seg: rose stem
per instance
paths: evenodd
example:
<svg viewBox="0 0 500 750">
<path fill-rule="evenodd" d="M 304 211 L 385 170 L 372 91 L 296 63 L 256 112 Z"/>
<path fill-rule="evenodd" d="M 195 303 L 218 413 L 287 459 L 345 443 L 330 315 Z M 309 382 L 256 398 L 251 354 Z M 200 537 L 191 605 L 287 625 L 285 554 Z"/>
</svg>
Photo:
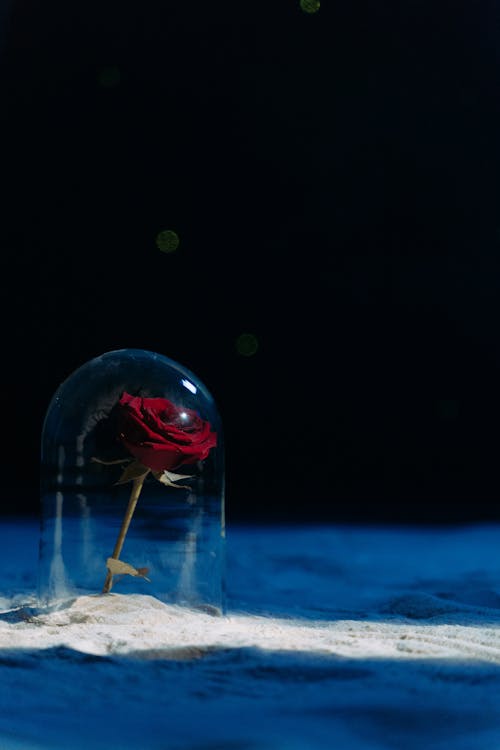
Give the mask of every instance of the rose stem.
<svg viewBox="0 0 500 750">
<path fill-rule="evenodd" d="M 119 558 L 132 517 L 146 476 L 146 474 L 134 479 L 130 497 L 120 531 L 111 557 L 115 559 Z M 113 574 L 108 570 L 103 588 L 102 593 L 108 593 L 112 585 Z"/>
</svg>

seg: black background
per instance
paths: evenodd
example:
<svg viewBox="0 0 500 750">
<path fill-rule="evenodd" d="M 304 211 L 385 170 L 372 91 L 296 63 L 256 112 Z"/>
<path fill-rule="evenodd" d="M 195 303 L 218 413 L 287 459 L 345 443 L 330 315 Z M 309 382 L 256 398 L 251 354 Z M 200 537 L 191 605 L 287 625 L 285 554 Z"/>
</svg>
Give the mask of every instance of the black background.
<svg viewBox="0 0 500 750">
<path fill-rule="evenodd" d="M 500 519 L 498 467 L 500 224 L 500 13 L 497 2 L 341 2 L 324 0 L 318 13 L 306 14 L 296 0 L 269 3 L 148 0 L 137 2 L 15 0 L 4 15 L 1 69 L 4 197 L 2 226 L 3 330 L 4 509 L 36 511 L 40 430 L 45 410 L 58 384 L 86 360 L 112 349 L 132 346 L 160 352 L 190 368 L 208 386 L 218 403 L 225 428 L 228 520 L 432 522 Z M 160 252 L 154 238 L 165 228 L 179 233 L 180 246 L 173 254 Z M 238 353 L 235 340 L 245 331 L 256 335 L 259 347 L 252 357 Z"/>
</svg>

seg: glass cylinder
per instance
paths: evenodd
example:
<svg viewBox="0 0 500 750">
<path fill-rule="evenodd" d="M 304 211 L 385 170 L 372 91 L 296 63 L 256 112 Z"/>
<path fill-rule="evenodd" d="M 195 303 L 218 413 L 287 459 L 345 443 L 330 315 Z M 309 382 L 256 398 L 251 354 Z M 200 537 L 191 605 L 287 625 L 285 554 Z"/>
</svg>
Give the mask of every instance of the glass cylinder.
<svg viewBox="0 0 500 750">
<path fill-rule="evenodd" d="M 41 453 L 41 529 L 38 584 L 39 606 L 56 606 L 81 595 L 98 594 L 146 594 L 166 602 L 222 614 L 224 607 L 224 453 L 221 420 L 212 395 L 193 373 L 166 356 L 136 348 L 108 352 L 82 365 L 59 386 L 49 405 L 43 426 Z"/>
</svg>

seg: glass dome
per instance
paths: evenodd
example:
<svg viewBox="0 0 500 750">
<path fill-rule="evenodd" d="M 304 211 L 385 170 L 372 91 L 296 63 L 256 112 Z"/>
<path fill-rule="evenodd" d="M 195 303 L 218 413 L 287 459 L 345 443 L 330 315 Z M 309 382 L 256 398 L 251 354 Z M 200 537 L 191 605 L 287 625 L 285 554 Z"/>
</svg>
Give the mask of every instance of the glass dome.
<svg viewBox="0 0 500 750">
<path fill-rule="evenodd" d="M 221 420 L 211 394 L 192 372 L 165 356 L 145 350 L 125 349 L 108 352 L 82 365 L 59 386 L 50 403 L 43 426 L 41 453 L 41 534 L 39 560 L 38 597 L 40 606 L 53 606 L 81 595 L 114 593 L 151 595 L 162 601 L 222 614 L 224 605 L 224 453 Z"/>
</svg>

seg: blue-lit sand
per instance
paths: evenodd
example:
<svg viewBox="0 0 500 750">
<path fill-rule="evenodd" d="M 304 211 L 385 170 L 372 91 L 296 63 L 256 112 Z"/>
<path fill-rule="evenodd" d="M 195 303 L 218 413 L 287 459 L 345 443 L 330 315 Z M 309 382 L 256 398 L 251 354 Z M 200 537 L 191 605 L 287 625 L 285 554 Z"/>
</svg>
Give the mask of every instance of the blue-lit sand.
<svg viewBox="0 0 500 750">
<path fill-rule="evenodd" d="M 38 531 L 37 524 L 5 519 L 0 522 L 0 750 L 310 750 L 500 750 L 500 524 L 432 530 L 349 527 L 261 528 L 229 526 L 227 548 L 227 614 L 222 618 L 170 607 L 145 596 L 84 597 L 71 607 L 43 616 L 33 614 Z"/>
</svg>

